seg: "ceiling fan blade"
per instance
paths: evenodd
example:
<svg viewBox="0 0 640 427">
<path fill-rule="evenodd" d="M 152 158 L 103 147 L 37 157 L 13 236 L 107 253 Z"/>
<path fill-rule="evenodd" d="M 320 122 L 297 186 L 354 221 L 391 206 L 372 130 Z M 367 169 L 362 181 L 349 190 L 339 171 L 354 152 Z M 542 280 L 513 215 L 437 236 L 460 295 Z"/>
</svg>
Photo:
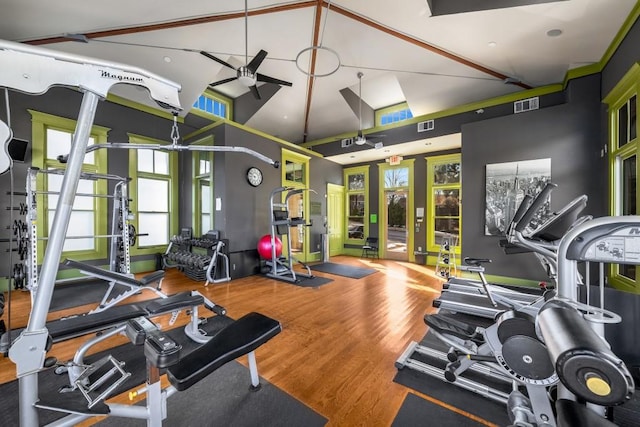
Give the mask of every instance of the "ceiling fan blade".
<svg viewBox="0 0 640 427">
<path fill-rule="evenodd" d="M 266 57 L 268 53 L 264 50 L 260 50 L 259 52 L 246 66 L 252 73 L 256 73 L 257 69 Z"/>
<path fill-rule="evenodd" d="M 249 88 L 251 92 L 257 100 L 261 100 L 261 96 L 256 85 L 252 85 L 254 86 L 250 86 Z"/>
<path fill-rule="evenodd" d="M 204 51 L 200 51 L 200 54 L 222 65 L 232 69 L 236 71 L 236 68 L 230 64 Z"/>
<path fill-rule="evenodd" d="M 257 73 L 256 74 L 257 81 L 269 83 L 273 83 L 278 84 L 283 86 L 287 86 L 291 87 L 292 83 L 261 74 Z"/>
<path fill-rule="evenodd" d="M 215 82 L 209 84 L 209 87 L 212 87 L 224 84 L 232 81 L 237 80 L 237 77 L 233 77 L 225 79 Z"/>
</svg>

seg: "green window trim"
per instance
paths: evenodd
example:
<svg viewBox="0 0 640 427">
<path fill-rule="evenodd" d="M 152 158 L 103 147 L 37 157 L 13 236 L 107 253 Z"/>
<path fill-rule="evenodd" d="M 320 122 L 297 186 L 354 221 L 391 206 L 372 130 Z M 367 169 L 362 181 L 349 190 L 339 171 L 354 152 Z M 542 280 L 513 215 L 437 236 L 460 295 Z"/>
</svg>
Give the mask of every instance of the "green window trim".
<svg viewBox="0 0 640 427">
<path fill-rule="evenodd" d="M 200 213 L 200 208 L 202 201 L 201 183 L 208 180 L 210 188 L 210 202 L 209 211 L 211 214 L 211 229 L 214 229 L 214 180 L 213 182 L 214 174 L 214 152 L 206 152 L 192 151 L 192 192 L 193 196 L 192 201 L 192 219 L 194 236 L 201 235 L 210 230 L 202 230 L 202 219 Z M 213 136 L 210 135 L 189 145 L 194 145 L 213 146 L 214 142 Z M 199 167 L 201 159 L 210 161 L 210 168 L 208 174 L 199 174 Z"/>
<path fill-rule="evenodd" d="M 53 168 L 58 169 L 64 169 L 66 165 L 55 160 L 46 158 L 47 148 L 47 130 L 52 129 L 70 133 L 75 133 L 77 121 L 29 109 L 32 120 L 32 166 L 44 170 Z M 78 260 L 104 259 L 108 257 L 108 240 L 104 238 L 95 238 L 95 250 L 68 251 L 62 253 L 61 258 L 69 257 Z M 107 214 L 108 208 L 107 199 L 103 197 L 96 197 L 94 203 L 94 225 L 95 235 L 108 235 L 108 221 Z M 39 197 L 37 207 L 37 216 L 40 220 L 37 233 L 39 238 L 44 238 L 48 236 L 48 211 L 45 196 Z M 83 164 L 82 171 L 87 172 L 106 174 L 108 170 L 106 150 L 96 150 L 94 154 L 95 164 Z M 107 135 L 111 129 L 93 124 L 90 135 L 96 144 L 102 144 L 107 142 Z M 47 191 L 47 174 L 38 174 L 36 178 L 36 191 Z M 97 180 L 95 186 L 96 194 L 107 195 L 108 187 L 106 180 Z M 37 256 L 38 264 L 43 261 L 45 244 L 38 244 Z"/>
<path fill-rule="evenodd" d="M 370 218 L 369 214 L 370 210 L 369 203 L 369 173 L 370 169 L 369 165 L 347 168 L 343 169 L 343 179 L 345 191 L 345 202 L 344 223 L 343 234 L 345 243 L 354 244 L 364 244 L 364 239 L 370 235 Z M 363 195 L 364 212 L 363 217 L 363 227 L 362 238 L 349 238 L 349 218 L 352 217 L 350 210 L 350 196 L 361 194 Z M 364 183 L 363 189 L 349 189 L 349 176 L 354 176 L 356 175 L 363 175 Z"/>
<path fill-rule="evenodd" d="M 415 262 L 414 243 L 415 212 L 414 189 L 414 169 L 415 159 L 401 160 L 400 164 L 391 166 L 387 162 L 378 164 L 379 172 L 379 204 L 378 209 L 379 249 L 383 254 L 386 249 L 387 243 L 383 229 L 387 225 L 381 220 L 384 216 L 381 214 L 386 211 L 386 203 L 384 195 L 385 190 L 392 189 L 385 187 L 385 172 L 392 169 L 403 168 L 408 168 L 408 181 L 407 185 L 399 188 L 406 188 L 408 196 L 406 218 L 408 230 L 406 243 L 408 260 L 410 262 Z"/>
<path fill-rule="evenodd" d="M 307 188 L 306 186 L 309 182 L 309 163 L 310 157 L 293 151 L 282 148 L 281 175 L 281 182 L 287 186 L 302 187 Z M 302 181 L 288 180 L 287 177 L 287 162 L 291 162 L 295 164 L 300 164 L 303 166 Z"/>
<path fill-rule="evenodd" d="M 397 112 L 405 110 L 410 110 L 409 106 L 407 102 L 404 102 L 386 107 L 374 111 L 374 119 L 375 127 L 385 127 L 399 123 L 404 123 L 405 121 L 413 118 L 413 116 L 407 118 L 402 120 L 396 121 L 391 122 L 386 124 L 382 124 L 382 120 L 383 116 Z"/>
<path fill-rule="evenodd" d="M 233 100 L 219 93 L 209 89 L 207 89 L 201 96 L 211 99 L 220 103 L 225 106 L 225 116 L 223 117 L 216 115 L 192 106 L 188 113 L 193 114 L 198 116 L 210 119 L 218 120 L 222 119 L 233 120 Z"/>
<path fill-rule="evenodd" d="M 140 172 L 137 170 L 138 158 L 138 150 L 129 150 L 129 175 L 131 178 L 129 185 L 129 196 L 132 200 L 130 207 L 130 211 L 134 213 L 135 217 L 131 222 L 136 228 L 136 230 L 140 230 L 138 214 L 137 179 L 146 177 L 151 178 L 157 178 L 161 176 L 169 182 L 169 236 L 178 234 L 179 214 L 178 182 L 176 178 L 179 176 L 177 152 L 168 152 L 169 164 L 169 170 L 167 175 L 162 175 L 145 172 Z M 166 245 L 157 245 L 140 248 L 137 245 L 131 248 L 131 256 L 155 254 L 166 250 Z M 136 144 L 164 144 L 169 145 L 169 142 L 135 134 L 128 133 L 129 143 Z"/>
<path fill-rule="evenodd" d="M 608 106 L 608 132 L 609 192 L 610 196 L 609 203 L 609 214 L 613 216 L 625 214 L 623 208 L 625 196 L 631 197 L 635 202 L 631 208 L 637 212 L 640 199 L 640 188 L 636 185 L 635 192 L 628 195 L 623 194 L 624 186 L 624 160 L 636 158 L 635 177 L 638 177 L 638 159 L 640 159 L 640 143 L 637 136 L 640 129 L 637 118 L 639 109 L 640 81 L 640 63 L 635 63 L 603 100 Z M 608 264 L 608 282 L 616 289 L 634 293 L 640 293 L 640 275 L 635 267 L 622 266 L 615 264 Z M 624 108 L 630 109 L 633 100 L 635 111 L 635 127 L 625 120 L 627 127 L 623 133 L 619 127 L 620 111 Z M 625 141 L 621 146 L 619 140 L 621 133 L 625 134 Z M 626 268 L 634 277 L 625 276 L 622 272 Z"/>
<path fill-rule="evenodd" d="M 434 177 L 434 170 L 437 165 L 461 163 L 461 154 L 452 154 L 450 155 L 434 156 L 426 157 L 427 167 L 427 178 L 426 213 L 427 241 L 426 245 L 427 251 L 436 253 L 440 251 L 440 245 L 436 243 L 435 229 L 436 213 L 436 204 L 433 199 L 433 194 L 435 190 L 442 189 L 457 191 L 461 200 L 462 191 L 461 186 L 462 177 L 460 177 L 457 183 L 436 184 Z M 454 248 L 454 253 L 460 256 L 461 252 L 462 222 L 462 206 L 460 201 L 459 208 L 458 222 L 459 226 L 458 243 Z"/>
</svg>

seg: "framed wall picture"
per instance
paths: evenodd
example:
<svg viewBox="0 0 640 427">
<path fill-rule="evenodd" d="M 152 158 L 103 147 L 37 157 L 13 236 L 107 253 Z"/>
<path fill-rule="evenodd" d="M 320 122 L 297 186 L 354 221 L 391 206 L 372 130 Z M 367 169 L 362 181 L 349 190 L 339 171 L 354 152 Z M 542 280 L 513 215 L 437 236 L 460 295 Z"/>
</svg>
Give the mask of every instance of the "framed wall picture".
<svg viewBox="0 0 640 427">
<path fill-rule="evenodd" d="M 537 196 L 551 179 L 551 158 L 511 162 L 486 165 L 485 208 L 485 235 L 494 236 L 504 236 L 508 226 L 525 195 Z M 542 222 L 549 212 L 549 200 L 532 220 L 532 225 Z"/>
</svg>

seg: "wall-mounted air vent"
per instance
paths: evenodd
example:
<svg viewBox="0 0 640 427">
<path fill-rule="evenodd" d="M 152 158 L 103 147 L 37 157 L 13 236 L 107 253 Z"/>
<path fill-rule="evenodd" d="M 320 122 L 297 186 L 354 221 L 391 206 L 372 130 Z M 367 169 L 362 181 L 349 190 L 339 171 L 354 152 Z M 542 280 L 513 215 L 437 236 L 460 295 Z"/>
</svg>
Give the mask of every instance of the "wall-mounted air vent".
<svg viewBox="0 0 640 427">
<path fill-rule="evenodd" d="M 514 113 L 519 113 L 539 109 L 539 97 L 534 97 L 527 99 L 521 100 L 514 102 Z"/>
<path fill-rule="evenodd" d="M 346 148 L 352 146 L 354 142 L 354 139 L 352 138 L 341 139 L 341 146 L 342 148 Z"/>
<path fill-rule="evenodd" d="M 434 129 L 434 120 L 427 120 L 429 121 L 419 122 L 417 125 L 417 130 L 418 132 L 422 132 L 429 131 Z"/>
</svg>

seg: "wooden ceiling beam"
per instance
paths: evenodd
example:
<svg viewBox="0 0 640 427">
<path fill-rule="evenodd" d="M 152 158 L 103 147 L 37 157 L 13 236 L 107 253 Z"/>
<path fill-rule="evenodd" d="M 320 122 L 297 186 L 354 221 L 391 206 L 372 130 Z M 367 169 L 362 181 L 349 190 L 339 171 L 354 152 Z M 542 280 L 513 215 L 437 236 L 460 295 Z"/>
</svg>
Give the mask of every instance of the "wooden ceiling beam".
<svg viewBox="0 0 640 427">
<path fill-rule="evenodd" d="M 310 111 L 313 92 L 313 88 L 315 80 L 315 71 L 317 55 L 317 49 L 311 49 L 311 61 L 308 72 L 308 79 L 306 99 L 303 138 L 303 144 L 307 140 Z M 320 26 L 322 14 L 323 0 L 317 0 L 316 3 L 315 20 L 314 25 L 312 46 L 318 46 L 318 43 L 320 35 Z"/>
<path fill-rule="evenodd" d="M 202 24 L 236 19 L 245 17 L 245 11 L 223 14 L 211 15 L 193 18 L 143 25 L 99 31 L 84 33 L 83 35 L 89 39 L 125 35 L 190 26 Z M 306 1 L 251 10 L 248 11 L 248 16 L 256 16 L 282 12 L 306 8 L 316 6 L 317 0 Z M 71 41 L 74 39 L 63 36 L 26 40 L 24 43 L 34 45 L 41 45 Z"/>
</svg>

